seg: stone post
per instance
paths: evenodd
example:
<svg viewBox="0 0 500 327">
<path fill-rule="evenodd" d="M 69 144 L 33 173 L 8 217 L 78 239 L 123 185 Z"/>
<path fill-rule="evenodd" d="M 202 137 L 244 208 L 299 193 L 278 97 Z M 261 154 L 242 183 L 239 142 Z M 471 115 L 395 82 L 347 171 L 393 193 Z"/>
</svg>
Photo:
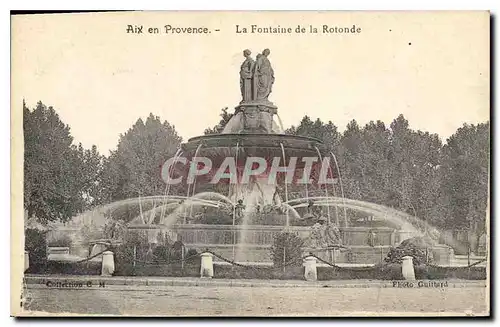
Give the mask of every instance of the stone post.
<svg viewBox="0 0 500 327">
<path fill-rule="evenodd" d="M 102 265 L 101 276 L 111 276 L 114 272 L 115 268 L 114 261 L 114 256 L 113 252 L 109 251 L 105 251 L 102 255 Z"/>
<path fill-rule="evenodd" d="M 405 280 L 415 280 L 415 276 L 413 264 L 413 257 L 411 256 L 406 256 L 401 259 L 403 259 L 402 264 L 402 274 Z"/>
<path fill-rule="evenodd" d="M 200 277 L 203 278 L 211 278 L 214 276 L 213 263 L 213 256 L 210 252 L 205 252 L 201 254 L 201 262 Z"/>
<path fill-rule="evenodd" d="M 26 251 L 24 253 L 24 272 L 28 270 L 29 268 L 29 253 L 30 252 Z"/>
<path fill-rule="evenodd" d="M 317 259 L 313 256 L 307 256 L 304 260 L 303 266 L 305 267 L 304 276 L 307 281 L 316 281 L 317 279 Z"/>
</svg>

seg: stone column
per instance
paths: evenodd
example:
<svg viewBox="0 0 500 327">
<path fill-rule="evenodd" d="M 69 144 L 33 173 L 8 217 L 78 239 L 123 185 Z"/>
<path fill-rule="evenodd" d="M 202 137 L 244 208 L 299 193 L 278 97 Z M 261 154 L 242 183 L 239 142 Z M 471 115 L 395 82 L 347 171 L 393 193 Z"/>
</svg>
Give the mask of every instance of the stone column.
<svg viewBox="0 0 500 327">
<path fill-rule="evenodd" d="M 115 267 L 114 262 L 114 256 L 113 252 L 109 251 L 105 251 L 102 255 L 102 265 L 101 276 L 111 276 L 114 272 Z"/>
<path fill-rule="evenodd" d="M 415 276 L 413 264 L 413 257 L 411 256 L 406 256 L 401 259 L 403 259 L 402 266 L 402 274 L 405 280 L 415 280 Z"/>
<path fill-rule="evenodd" d="M 303 266 L 305 267 L 304 276 L 307 281 L 316 281 L 317 279 L 317 259 L 313 256 L 307 256 L 304 260 Z"/>
<path fill-rule="evenodd" d="M 213 256 L 211 253 L 205 252 L 201 254 L 201 262 L 200 277 L 203 278 L 211 278 L 214 276 L 213 263 Z"/>
</svg>

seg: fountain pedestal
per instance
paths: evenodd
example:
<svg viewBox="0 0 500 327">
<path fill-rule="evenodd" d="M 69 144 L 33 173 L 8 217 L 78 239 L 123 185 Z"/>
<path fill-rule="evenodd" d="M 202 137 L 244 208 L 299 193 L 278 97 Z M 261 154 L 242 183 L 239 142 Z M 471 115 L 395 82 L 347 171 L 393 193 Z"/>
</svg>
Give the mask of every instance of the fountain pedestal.
<svg viewBox="0 0 500 327">
<path fill-rule="evenodd" d="M 244 102 L 236 107 L 235 115 L 232 119 L 242 122 L 239 124 L 227 124 L 233 127 L 231 130 L 226 130 L 225 133 L 233 133 L 237 134 L 241 133 L 260 134 L 273 134 L 273 115 L 277 114 L 277 107 L 269 101 L 256 101 L 252 102 Z"/>
</svg>

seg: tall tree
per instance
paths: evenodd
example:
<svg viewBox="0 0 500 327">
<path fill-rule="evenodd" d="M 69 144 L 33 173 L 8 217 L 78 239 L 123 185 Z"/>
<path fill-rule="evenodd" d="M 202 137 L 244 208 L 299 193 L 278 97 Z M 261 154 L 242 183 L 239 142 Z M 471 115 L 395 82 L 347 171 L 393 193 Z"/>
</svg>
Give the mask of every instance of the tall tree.
<svg viewBox="0 0 500 327">
<path fill-rule="evenodd" d="M 362 165 L 361 145 L 362 141 L 362 132 L 358 124 L 354 119 L 347 126 L 342 136 L 341 143 L 341 153 L 339 166 L 343 177 L 343 184 L 345 192 L 345 196 L 352 199 L 362 199 L 362 186 L 365 179 L 365 172 Z"/>
<path fill-rule="evenodd" d="M 340 140 L 340 134 L 336 126 L 330 121 L 326 124 L 318 118 L 313 122 L 310 117 L 306 115 L 297 126 L 291 126 L 289 129 L 285 130 L 285 134 L 304 136 L 316 138 L 323 142 L 327 147 L 328 151 L 333 151 L 337 152 L 339 146 Z"/>
<path fill-rule="evenodd" d="M 297 126 L 292 126 L 285 131 L 285 134 L 312 137 L 321 141 L 326 146 L 326 153 L 323 153 L 324 156 L 330 156 L 330 152 L 335 154 L 335 158 L 340 158 L 340 139 L 341 135 L 338 131 L 337 127 L 330 121 L 326 124 L 318 118 L 314 121 L 306 114 Z M 303 186 L 299 185 L 291 186 L 288 191 L 294 192 L 298 196 L 305 196 L 305 190 Z M 308 190 L 308 196 L 315 195 L 324 195 L 324 190 L 314 188 L 316 187 L 310 187 Z M 341 190 L 340 187 L 328 188 L 338 196 Z M 335 175 L 337 174 L 334 161 L 331 161 L 332 170 Z M 331 192 L 329 195 L 333 195 Z"/>
<path fill-rule="evenodd" d="M 59 116 L 53 108 L 45 106 L 42 102 L 38 102 L 36 107 L 31 111 L 23 102 L 24 158 L 24 205 L 29 217 L 35 217 L 41 222 L 61 220 L 65 221 L 94 204 L 88 198 L 90 185 L 96 185 L 92 174 L 99 174 L 98 165 L 90 166 L 90 161 L 85 162 L 84 150 L 81 146 L 77 147 L 72 144 L 73 138 L 70 134 L 70 128 L 60 120 Z M 93 148 L 92 157 L 99 157 L 97 149 Z"/>
<path fill-rule="evenodd" d="M 460 227 L 479 232 L 484 229 L 485 222 L 489 183 L 490 139 L 490 124 L 486 123 L 474 125 L 466 124 L 448 139 L 443 149 L 443 162 L 442 171 L 443 175 L 442 192 L 446 195 L 448 202 L 448 208 L 446 218 L 446 225 Z"/>
<path fill-rule="evenodd" d="M 125 134 L 120 135 L 120 139 L 116 150 L 112 152 L 105 164 L 104 184 L 108 186 L 106 191 L 109 202 L 133 197 L 163 194 L 166 185 L 161 176 L 161 169 L 166 160 L 174 156 L 182 140 L 173 126 L 166 121 L 162 122 L 159 117 L 150 114 L 144 123 L 140 118 Z"/>
<path fill-rule="evenodd" d="M 361 135 L 359 144 L 357 144 L 358 149 L 358 153 L 354 160 L 358 161 L 350 164 L 360 166 L 360 175 L 363 181 L 360 183 L 361 195 L 364 200 L 382 204 L 386 204 L 388 200 L 388 194 L 390 194 L 390 183 L 389 183 L 391 164 L 389 160 L 390 145 L 389 138 L 390 132 L 386 127 L 384 123 L 380 121 L 375 122 L 371 121 L 360 132 Z M 352 145 L 349 150 L 353 152 Z"/>
<path fill-rule="evenodd" d="M 72 147 L 74 155 L 73 158 L 74 161 L 73 166 L 75 177 L 75 181 L 80 187 L 80 195 L 83 200 L 83 209 L 89 209 L 97 205 L 103 204 L 106 200 L 104 191 L 103 178 L 103 174 L 105 157 L 99 154 L 96 146 L 94 145 L 89 149 L 84 149 L 81 143 L 77 146 L 73 145 Z"/>
</svg>

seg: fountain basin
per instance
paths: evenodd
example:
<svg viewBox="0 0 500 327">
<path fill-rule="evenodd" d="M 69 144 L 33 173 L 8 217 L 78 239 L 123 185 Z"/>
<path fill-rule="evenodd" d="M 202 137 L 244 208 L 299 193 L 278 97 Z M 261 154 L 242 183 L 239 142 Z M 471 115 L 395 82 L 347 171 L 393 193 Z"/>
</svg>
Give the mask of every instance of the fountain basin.
<svg viewBox="0 0 500 327">
<path fill-rule="evenodd" d="M 265 157 L 272 155 L 282 157 L 282 151 L 281 144 L 284 148 L 286 157 L 295 156 L 307 156 L 305 155 L 317 156 L 316 146 L 323 154 L 326 150 L 325 145 L 318 139 L 308 137 L 282 134 L 216 134 L 212 135 L 199 136 L 189 139 L 187 143 L 182 144 L 181 148 L 185 155 L 193 155 L 197 148 L 201 145 L 200 151 L 205 156 L 210 157 L 210 154 L 216 155 L 235 156 L 237 150 L 239 156 L 252 156 Z"/>
</svg>

